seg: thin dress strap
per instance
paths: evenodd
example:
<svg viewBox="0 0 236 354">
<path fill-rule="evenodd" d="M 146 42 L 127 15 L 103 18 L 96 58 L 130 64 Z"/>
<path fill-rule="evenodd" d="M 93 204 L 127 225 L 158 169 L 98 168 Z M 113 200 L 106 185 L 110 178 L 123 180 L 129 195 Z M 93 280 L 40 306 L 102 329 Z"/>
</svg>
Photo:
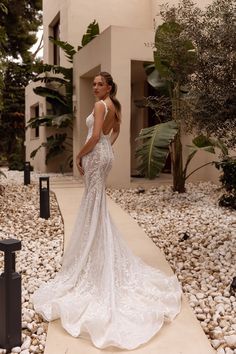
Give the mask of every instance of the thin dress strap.
<svg viewBox="0 0 236 354">
<path fill-rule="evenodd" d="M 104 118 L 105 118 L 108 112 L 108 108 L 106 102 L 103 100 L 101 100 L 100 99 L 101 103 L 102 101 L 105 107 L 105 114 Z"/>
</svg>

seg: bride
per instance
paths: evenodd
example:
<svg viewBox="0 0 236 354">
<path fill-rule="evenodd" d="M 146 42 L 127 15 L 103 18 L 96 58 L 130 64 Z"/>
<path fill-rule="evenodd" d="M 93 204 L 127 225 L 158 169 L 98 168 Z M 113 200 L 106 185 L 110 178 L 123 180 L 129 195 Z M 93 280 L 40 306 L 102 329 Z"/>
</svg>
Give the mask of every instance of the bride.
<svg viewBox="0 0 236 354">
<path fill-rule="evenodd" d="M 60 318 L 62 325 L 67 332 L 75 337 L 89 335 L 94 345 L 99 348 L 113 346 L 131 350 L 148 341 L 161 327 L 165 320 L 173 320 L 180 310 L 181 302 L 181 288 L 175 276 L 169 277 L 157 269 L 150 267 L 132 253 L 123 240 L 108 212 L 105 191 L 105 181 L 112 166 L 113 158 L 112 146 L 119 134 L 120 128 L 121 105 L 115 97 L 116 93 L 116 85 L 109 73 L 101 72 L 94 78 L 93 89 L 96 100 L 93 111 L 87 118 L 88 135 L 85 143 L 77 156 L 76 161 L 80 174 L 84 176 L 85 189 L 75 225 L 69 244 L 64 254 L 61 269 L 54 278 L 40 287 L 33 295 L 33 301 L 36 312 L 40 313 L 47 322 Z"/>
</svg>

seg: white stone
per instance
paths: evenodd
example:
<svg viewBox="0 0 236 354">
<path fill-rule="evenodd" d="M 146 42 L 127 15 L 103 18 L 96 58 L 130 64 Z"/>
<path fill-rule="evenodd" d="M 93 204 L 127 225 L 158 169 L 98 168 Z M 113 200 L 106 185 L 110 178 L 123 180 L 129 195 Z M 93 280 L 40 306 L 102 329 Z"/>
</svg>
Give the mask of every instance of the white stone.
<svg viewBox="0 0 236 354">
<path fill-rule="evenodd" d="M 19 354 L 30 354 L 30 353 L 29 349 L 26 349 L 20 352 L 22 353 Z"/>
<path fill-rule="evenodd" d="M 234 354 L 234 350 L 233 350 L 230 348 L 225 348 L 225 354 Z"/>
<path fill-rule="evenodd" d="M 40 335 L 44 333 L 44 329 L 41 327 L 40 326 L 37 330 L 37 335 Z"/>
<path fill-rule="evenodd" d="M 15 347 L 11 349 L 11 352 L 14 353 L 20 353 L 21 351 L 21 347 Z"/>
<path fill-rule="evenodd" d="M 215 339 L 213 340 L 211 340 L 211 342 L 212 346 L 216 349 L 220 346 L 221 342 L 221 340 Z"/>
<path fill-rule="evenodd" d="M 232 348 L 236 348 L 236 334 L 234 335 L 226 336 L 224 337 L 227 344 Z"/>
<path fill-rule="evenodd" d="M 21 350 L 24 350 L 29 348 L 31 343 L 31 338 L 28 336 L 27 336 L 23 343 L 21 347 Z"/>
</svg>

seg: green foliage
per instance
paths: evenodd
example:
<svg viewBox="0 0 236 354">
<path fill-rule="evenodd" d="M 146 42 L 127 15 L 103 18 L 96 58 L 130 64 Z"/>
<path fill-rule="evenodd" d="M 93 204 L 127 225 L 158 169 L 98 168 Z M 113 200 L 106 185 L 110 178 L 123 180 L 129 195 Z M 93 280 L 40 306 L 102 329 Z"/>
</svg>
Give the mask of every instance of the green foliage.
<svg viewBox="0 0 236 354">
<path fill-rule="evenodd" d="M 81 43 L 81 46 L 78 46 L 78 50 L 79 50 L 86 45 L 93 39 L 98 36 L 100 32 L 99 27 L 99 25 L 95 19 L 93 22 L 89 24 L 87 28 L 87 32 L 83 35 Z"/>
<path fill-rule="evenodd" d="M 228 154 L 228 150 L 221 140 L 217 139 L 210 138 L 206 136 L 202 135 L 199 135 L 192 140 L 192 145 L 188 145 L 189 149 L 189 154 L 186 161 L 185 166 L 183 170 L 183 176 L 185 180 L 190 177 L 193 173 L 209 164 L 213 164 L 216 162 L 212 161 L 210 162 L 201 166 L 200 166 L 193 171 L 187 175 L 187 170 L 188 166 L 192 159 L 198 151 L 204 151 L 213 154 L 217 153 L 216 152 L 216 148 L 220 149 L 221 152 L 224 157 Z"/>
<path fill-rule="evenodd" d="M 164 6 L 161 12 L 164 22 L 174 18 L 184 29 L 185 35 L 194 43 L 195 51 L 195 71 L 188 79 L 192 95 L 195 99 L 189 102 L 189 107 L 191 114 L 186 122 L 188 131 L 197 131 L 197 134 L 202 133 L 209 136 L 213 135 L 221 139 L 230 148 L 236 148 L 236 137 L 235 133 L 236 125 L 236 84 L 235 56 L 236 44 L 235 40 L 236 26 L 236 11 L 235 0 L 214 0 L 204 9 L 199 9 L 192 0 L 181 0 L 178 5 L 170 7 Z"/>
<path fill-rule="evenodd" d="M 41 23 L 41 18 L 42 0 L 2 0 L 0 3 L 0 113 L 0 152 L 3 157 L 8 160 L 8 164 L 11 164 L 12 157 L 17 155 L 20 162 L 24 159 L 24 135 L 25 121 L 24 117 L 25 109 L 25 102 L 24 91 L 25 87 L 33 77 L 31 64 L 33 60 L 33 56 L 30 49 L 37 39 L 36 35 L 38 28 Z"/>
<path fill-rule="evenodd" d="M 166 79 L 169 83 L 173 89 L 176 85 L 176 83 L 181 84 L 186 83 L 188 75 L 192 73 L 194 69 L 195 57 L 196 57 L 194 47 L 192 43 L 189 39 L 185 37 L 184 32 L 184 28 L 180 24 L 173 20 L 164 23 L 157 28 L 155 36 L 155 46 L 154 57 L 155 67 L 161 77 Z"/>
<path fill-rule="evenodd" d="M 74 116 L 73 111 L 73 103 L 72 99 L 73 91 L 73 69 L 54 65 L 38 63 L 34 68 L 34 70 L 38 75 L 34 81 L 40 81 L 46 85 L 44 86 L 38 86 L 33 90 L 36 94 L 46 98 L 47 103 L 51 105 L 54 114 L 52 114 L 41 117 L 32 118 L 28 121 L 27 128 L 29 127 L 34 128 L 41 125 L 45 125 L 48 127 L 54 126 L 58 129 L 63 128 L 68 128 L 72 129 Z M 31 152 L 31 158 L 35 157 L 37 153 L 42 147 L 46 148 L 46 164 L 56 156 L 68 151 L 69 155 L 67 159 L 68 164 L 72 167 L 72 148 L 71 139 L 66 133 L 60 134 L 56 133 L 55 135 L 48 137 L 46 142 L 42 143 L 38 148 Z M 67 42 L 59 40 L 55 40 L 51 37 L 48 38 L 63 50 L 67 59 L 71 63 L 73 63 L 73 58 L 76 52 L 75 48 Z M 83 37 L 82 42 L 82 46 L 78 47 L 78 51 L 80 49 L 99 34 L 99 27 L 96 21 L 94 21 L 87 27 L 87 32 Z"/>
<path fill-rule="evenodd" d="M 0 168 L 0 179 L 2 175 L 4 177 L 6 178 L 6 175 Z"/>
<path fill-rule="evenodd" d="M 166 159 L 169 153 L 169 145 L 173 140 L 178 130 L 177 122 L 173 121 L 167 121 L 169 122 L 161 123 L 149 128 L 142 129 L 139 136 L 136 140 L 143 140 L 142 146 L 136 150 L 136 157 L 140 158 L 141 162 L 138 168 L 141 174 L 145 174 L 149 179 L 155 178 L 162 170 L 165 164 Z"/>
<path fill-rule="evenodd" d="M 10 164 L 10 156 L 15 154 L 20 155 L 19 160 L 24 161 L 24 155 L 25 125 L 25 87 L 32 78 L 32 74 L 30 71 L 31 66 L 29 65 L 20 64 L 13 62 L 6 62 L 6 66 L 4 74 L 4 85 L 2 91 L 2 107 L 0 121 L 0 153 L 7 158 Z"/>
<path fill-rule="evenodd" d="M 155 112 L 159 119 L 169 119 L 176 127 L 175 133 L 165 147 L 166 153 L 161 156 L 160 165 L 163 167 L 170 150 L 173 169 L 173 189 L 183 193 L 185 181 L 182 168 L 183 164 L 182 150 L 182 146 L 180 137 L 181 133 L 181 121 L 186 113 L 186 106 L 182 97 L 187 93 L 185 87 L 187 82 L 188 76 L 193 72 L 194 68 L 195 54 L 193 44 L 184 34 L 183 27 L 178 24 L 175 19 L 171 18 L 157 28 L 155 36 L 154 67 L 151 65 L 146 66 L 146 71 L 148 75 L 148 82 L 158 91 L 161 96 L 158 100 Z M 154 160 L 156 164 L 158 159 L 160 158 L 158 154 L 153 155 L 153 150 L 148 150 L 152 156 L 148 160 Z M 155 135 L 155 130 L 151 129 L 149 134 Z M 156 177 L 148 171 L 145 175 Z M 166 104 L 160 106 L 158 102 L 166 102 Z M 165 109 L 167 106 L 168 110 Z"/>
<path fill-rule="evenodd" d="M 41 87 L 39 86 L 34 89 L 35 94 L 39 95 L 43 97 L 46 97 L 48 102 L 56 106 L 58 106 L 59 105 L 61 109 L 65 107 L 65 108 L 68 107 L 68 102 L 67 104 L 65 96 L 61 94 L 56 90 L 45 87 Z"/>
<path fill-rule="evenodd" d="M 227 154 L 227 147 L 233 147 L 236 142 L 235 130 L 236 126 L 236 109 L 235 100 L 236 96 L 235 85 L 235 39 L 232 35 L 235 31 L 235 9 L 234 0 L 216 0 L 204 10 L 199 9 L 192 0 L 183 0 L 176 6 L 164 5 L 161 10 L 161 15 L 164 23 L 156 28 L 155 40 L 154 63 L 146 66 L 148 81 L 157 91 L 157 96 L 169 96 L 171 104 L 171 119 L 177 122 L 179 128 L 174 140 L 170 146 L 173 170 L 173 189 L 181 192 L 185 190 L 184 186 L 186 179 L 200 167 L 193 171 L 187 176 L 187 169 L 191 160 L 199 149 L 207 152 L 214 153 L 216 147 L 220 149 L 223 155 Z M 188 132 L 195 132 L 196 123 L 199 136 L 193 140 L 193 144 L 190 148 L 190 152 L 185 166 L 183 167 L 181 136 L 181 124 L 183 120 Z M 158 118 L 164 120 L 165 107 L 153 108 Z M 209 139 L 210 135 L 215 135 L 216 139 Z M 167 119 L 170 119 L 168 110 Z M 158 102 L 162 101 L 158 97 Z"/>
<path fill-rule="evenodd" d="M 29 51 L 33 44 L 35 44 L 37 39 L 36 34 L 39 26 L 42 22 L 42 14 L 40 10 L 42 10 L 42 0 L 2 0 L 1 2 L 0 17 L 1 29 L 0 31 L 2 40 L 1 43 L 1 50 L 2 55 L 9 56 L 16 58 L 21 57 L 24 63 L 32 61 L 32 53 Z"/>
<path fill-rule="evenodd" d="M 39 147 L 32 151 L 30 155 L 31 158 L 34 158 L 39 150 L 43 147 L 47 149 L 47 153 L 45 162 L 46 164 L 55 157 L 67 151 L 67 152 L 71 152 L 72 144 L 68 143 L 68 138 L 66 133 L 60 134 L 55 134 L 48 137 L 47 138 L 46 142 L 42 143 Z M 70 162 L 72 158 L 72 157 L 71 153 L 68 159 L 69 163 Z"/>
<path fill-rule="evenodd" d="M 219 201 L 219 205 L 221 206 L 228 207 L 235 209 L 236 209 L 236 158 L 227 156 L 222 161 L 218 162 L 215 163 L 216 167 L 224 172 L 220 175 L 220 180 L 224 189 L 226 190 L 226 193 L 222 195 Z"/>
<path fill-rule="evenodd" d="M 64 52 L 67 59 L 70 63 L 73 63 L 73 57 L 76 52 L 76 51 L 72 45 L 67 42 L 58 40 L 56 40 L 52 37 L 49 36 L 49 38 L 53 43 L 61 48 Z"/>
</svg>

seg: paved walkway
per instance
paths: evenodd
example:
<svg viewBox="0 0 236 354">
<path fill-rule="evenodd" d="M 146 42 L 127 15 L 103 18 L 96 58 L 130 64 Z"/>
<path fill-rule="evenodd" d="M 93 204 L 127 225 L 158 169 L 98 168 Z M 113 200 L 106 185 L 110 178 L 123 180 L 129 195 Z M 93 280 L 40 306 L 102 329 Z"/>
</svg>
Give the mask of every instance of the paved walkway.
<svg viewBox="0 0 236 354">
<path fill-rule="evenodd" d="M 156 354 L 214 354 L 215 352 L 211 346 L 200 325 L 193 313 L 184 296 L 181 312 L 171 324 L 165 324 L 161 330 L 146 344 L 133 351 L 120 350 L 116 348 L 110 348 L 103 350 L 98 349 L 93 346 L 89 339 L 74 338 L 67 333 L 60 325 L 60 320 L 50 322 L 46 343 L 45 354 L 78 354 L 119 353 Z M 141 257 L 145 262 L 154 267 L 156 267 L 168 274 L 172 274 L 170 267 L 161 252 L 131 217 L 108 197 L 108 206 L 115 222 L 122 232 L 126 241 L 135 254 Z M 52 189 L 56 195 L 65 225 L 65 243 L 67 243 L 72 229 L 83 191 L 82 186 L 75 181 L 67 178 L 52 182 Z"/>
</svg>

